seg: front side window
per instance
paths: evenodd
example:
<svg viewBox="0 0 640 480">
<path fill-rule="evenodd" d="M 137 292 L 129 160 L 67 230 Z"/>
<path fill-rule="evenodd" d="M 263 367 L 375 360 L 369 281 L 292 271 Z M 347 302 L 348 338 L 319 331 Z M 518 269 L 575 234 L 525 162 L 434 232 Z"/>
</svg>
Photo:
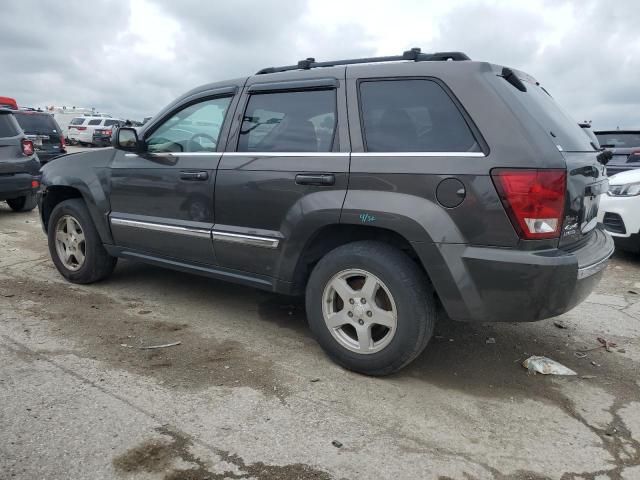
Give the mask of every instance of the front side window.
<svg viewBox="0 0 640 480">
<path fill-rule="evenodd" d="M 445 90 L 434 81 L 418 79 L 404 80 L 363 81 L 359 86 L 361 118 L 365 146 L 367 152 L 477 152 L 481 150 L 463 116 Z"/>
<path fill-rule="evenodd" d="M 336 90 L 319 90 L 317 91 L 302 91 L 255 94 L 250 97 L 243 119 L 237 150 L 241 152 L 328 152 L 332 150 L 336 123 Z"/>
<path fill-rule="evenodd" d="M 148 137 L 146 142 L 148 151 L 152 153 L 173 152 L 215 152 L 217 146 L 221 129 L 232 97 L 225 97 L 208 100 L 188 106 L 172 116 L 167 120 Z"/>
</svg>

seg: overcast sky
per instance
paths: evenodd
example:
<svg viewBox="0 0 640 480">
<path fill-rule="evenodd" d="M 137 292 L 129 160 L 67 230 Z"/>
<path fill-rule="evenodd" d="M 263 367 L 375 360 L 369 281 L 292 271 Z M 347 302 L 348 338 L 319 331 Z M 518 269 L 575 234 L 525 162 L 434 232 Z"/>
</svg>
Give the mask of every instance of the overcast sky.
<svg viewBox="0 0 640 480">
<path fill-rule="evenodd" d="M 90 107 L 121 117 L 139 119 L 154 114 L 172 99 L 199 84 L 247 75 L 267 66 L 289 64 L 310 56 L 319 60 L 397 54 L 415 45 L 426 51 L 461 50 L 475 60 L 484 60 L 521 69 L 537 78 L 576 120 L 593 120 L 595 128 L 640 127 L 640 2 L 636 0 L 580 1 L 481 1 L 369 0 L 361 2 L 342 0 L 178 0 L 94 0 L 88 1 L 0 0 L 0 96 L 13 96 L 24 106 L 67 105 Z"/>
</svg>

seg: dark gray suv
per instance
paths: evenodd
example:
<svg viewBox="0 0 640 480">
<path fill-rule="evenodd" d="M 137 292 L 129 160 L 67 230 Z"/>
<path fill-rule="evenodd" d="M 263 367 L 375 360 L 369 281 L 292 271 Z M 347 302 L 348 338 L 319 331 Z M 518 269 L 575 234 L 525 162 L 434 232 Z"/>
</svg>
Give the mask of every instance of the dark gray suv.
<svg viewBox="0 0 640 480">
<path fill-rule="evenodd" d="M 459 52 L 424 54 L 415 48 L 400 56 L 321 62 L 309 59 L 292 66 L 264 69 L 253 76 L 206 85 L 187 92 L 140 129 L 121 128 L 114 138 L 114 149 L 68 155 L 44 167 L 40 211 L 53 262 L 64 277 L 73 282 L 90 283 L 110 275 L 118 258 L 132 259 L 291 295 L 306 294 L 307 319 L 317 340 L 336 363 L 373 376 L 394 373 L 417 357 L 431 338 L 439 305 L 454 320 L 471 322 L 539 320 L 561 314 L 578 304 L 593 290 L 613 249 L 613 241 L 596 221 L 599 195 L 607 190 L 607 181 L 590 140 L 534 79 L 521 72 L 484 62 L 475 62 Z"/>
</svg>

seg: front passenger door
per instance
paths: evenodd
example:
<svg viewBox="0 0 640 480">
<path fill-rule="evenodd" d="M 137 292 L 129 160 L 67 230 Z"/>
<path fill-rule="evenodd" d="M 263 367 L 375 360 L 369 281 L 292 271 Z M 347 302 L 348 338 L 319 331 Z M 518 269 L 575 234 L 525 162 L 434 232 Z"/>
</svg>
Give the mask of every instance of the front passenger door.
<svg viewBox="0 0 640 480">
<path fill-rule="evenodd" d="M 214 196 L 215 172 L 221 155 L 219 143 L 225 126 L 225 120 L 233 99 L 233 94 L 224 93 L 189 101 L 178 107 L 144 133 L 146 151 L 142 153 L 126 153 L 118 150 L 111 171 L 111 211 L 110 219 L 113 236 L 117 245 L 135 252 L 193 263 L 216 264 L 210 233 L 214 220 Z"/>
</svg>

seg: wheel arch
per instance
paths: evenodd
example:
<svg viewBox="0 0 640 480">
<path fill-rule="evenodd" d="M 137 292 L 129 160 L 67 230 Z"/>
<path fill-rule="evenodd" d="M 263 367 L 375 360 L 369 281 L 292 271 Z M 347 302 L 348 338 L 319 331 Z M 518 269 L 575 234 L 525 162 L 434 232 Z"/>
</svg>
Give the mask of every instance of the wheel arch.
<svg viewBox="0 0 640 480">
<path fill-rule="evenodd" d="M 317 262 L 325 255 L 339 246 L 362 240 L 373 240 L 393 246 L 407 254 L 425 273 L 429 278 L 429 273 L 421 262 L 418 254 L 410 242 L 401 234 L 389 229 L 371 226 L 348 224 L 328 224 L 315 231 L 307 240 L 296 259 L 293 269 L 289 274 L 291 281 L 291 293 L 298 294 L 303 292 L 310 274 Z"/>
<path fill-rule="evenodd" d="M 47 185 L 45 189 L 42 193 L 42 197 L 39 204 L 40 215 L 44 229 L 48 232 L 49 221 L 51 214 L 56 206 L 65 200 L 74 199 L 80 199 L 85 203 L 100 237 L 103 243 L 113 243 L 111 233 L 107 223 L 105 214 L 102 214 L 95 202 L 91 200 L 92 197 L 87 187 L 83 188 L 81 185 L 57 184 Z"/>
</svg>

